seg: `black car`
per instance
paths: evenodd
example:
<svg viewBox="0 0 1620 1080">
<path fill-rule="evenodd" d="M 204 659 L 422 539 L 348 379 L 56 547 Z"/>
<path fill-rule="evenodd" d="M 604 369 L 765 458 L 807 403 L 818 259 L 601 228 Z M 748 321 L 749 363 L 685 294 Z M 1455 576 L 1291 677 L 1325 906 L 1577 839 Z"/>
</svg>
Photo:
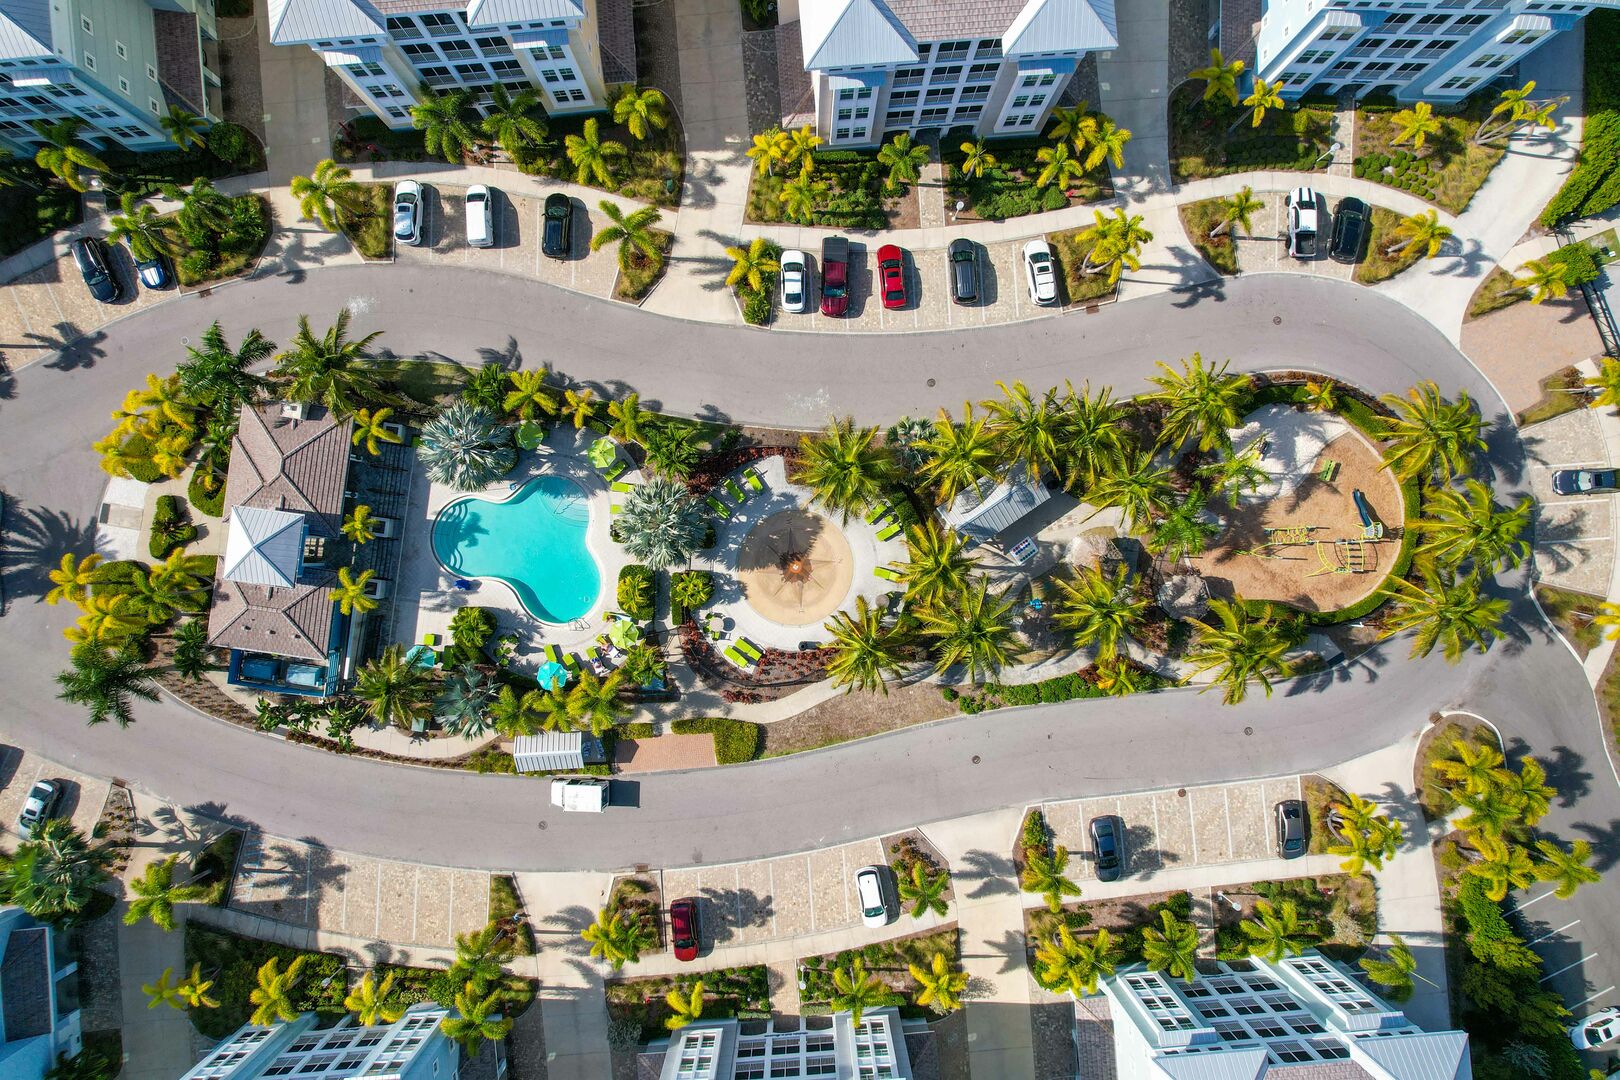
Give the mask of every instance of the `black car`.
<svg viewBox="0 0 1620 1080">
<path fill-rule="evenodd" d="M 959 238 L 950 243 L 948 250 L 948 261 L 952 300 L 959 305 L 967 305 L 977 303 L 979 295 L 979 279 L 975 245 L 970 240 Z"/>
<path fill-rule="evenodd" d="M 1291 799 L 1279 802 L 1275 809 L 1278 858 L 1287 859 L 1297 858 L 1306 852 L 1307 832 L 1305 805 L 1301 800 Z"/>
<path fill-rule="evenodd" d="M 1111 882 L 1119 878 L 1123 866 L 1121 823 L 1117 817 L 1105 816 L 1092 819 L 1090 828 L 1097 875 L 1100 881 Z"/>
<path fill-rule="evenodd" d="M 99 239 L 84 237 L 71 242 L 71 251 L 74 262 L 92 297 L 101 303 L 114 303 L 122 297 L 122 288 L 112 270 L 110 258 L 105 246 Z"/>
<path fill-rule="evenodd" d="M 1620 489 L 1620 477 L 1616 470 L 1560 469 L 1553 472 L 1551 482 L 1554 491 L 1561 495 L 1579 495 L 1609 493 Z"/>
<path fill-rule="evenodd" d="M 554 259 L 565 259 L 570 256 L 572 248 L 573 205 L 569 197 L 561 193 L 552 193 L 545 199 L 543 215 L 543 228 L 541 245 L 543 254 Z"/>
<path fill-rule="evenodd" d="M 1339 202 L 1335 210 L 1328 255 L 1334 260 L 1343 263 L 1356 263 L 1360 257 L 1368 226 L 1368 207 L 1362 200 L 1349 196 Z"/>
</svg>

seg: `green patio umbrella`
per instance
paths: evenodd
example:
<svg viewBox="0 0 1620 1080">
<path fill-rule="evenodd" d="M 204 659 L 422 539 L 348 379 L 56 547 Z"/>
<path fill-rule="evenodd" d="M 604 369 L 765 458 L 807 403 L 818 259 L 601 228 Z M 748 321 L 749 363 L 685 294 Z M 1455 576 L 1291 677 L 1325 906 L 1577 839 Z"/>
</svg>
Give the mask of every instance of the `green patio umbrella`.
<svg viewBox="0 0 1620 1080">
<path fill-rule="evenodd" d="M 636 623 L 627 619 L 619 619 L 614 621 L 608 632 L 608 636 L 613 645 L 622 649 L 627 649 L 642 639 L 642 631 Z"/>
<path fill-rule="evenodd" d="M 599 469 L 606 469 L 617 459 L 617 444 L 613 439 L 605 436 L 599 438 L 591 444 L 587 452 L 587 456 L 592 465 Z"/>
<path fill-rule="evenodd" d="M 514 438 L 517 445 L 523 450 L 531 451 L 537 448 L 544 438 L 544 429 L 542 425 L 533 421 L 526 421 L 517 428 Z"/>
</svg>

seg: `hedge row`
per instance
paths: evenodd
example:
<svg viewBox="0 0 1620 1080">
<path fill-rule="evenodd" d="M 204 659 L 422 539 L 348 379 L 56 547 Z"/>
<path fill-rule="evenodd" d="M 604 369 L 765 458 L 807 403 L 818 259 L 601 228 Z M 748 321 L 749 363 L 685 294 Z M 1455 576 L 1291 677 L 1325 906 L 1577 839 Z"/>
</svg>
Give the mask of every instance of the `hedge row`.
<svg viewBox="0 0 1620 1080">
<path fill-rule="evenodd" d="M 722 765 L 750 761 L 758 756 L 762 741 L 762 731 L 759 725 L 751 722 L 726 718 L 694 718 L 673 720 L 672 731 L 676 734 L 712 734 L 717 763 Z"/>
<path fill-rule="evenodd" d="M 654 618 L 657 594 L 657 572 L 649 567 L 638 564 L 632 564 L 621 568 L 616 593 L 617 604 L 620 610 L 636 621 L 645 622 Z"/>
<path fill-rule="evenodd" d="M 1577 168 L 1541 214 L 1541 224 L 1552 228 L 1566 221 L 1591 216 L 1620 203 L 1620 11 L 1600 10 L 1589 13 L 1586 28 L 1586 114 L 1582 147 Z"/>
<path fill-rule="evenodd" d="M 183 501 L 176 495 L 162 495 L 157 498 L 154 510 L 149 545 L 149 554 L 156 560 L 161 561 L 167 559 L 171 553 L 195 540 L 199 534 L 197 528 L 189 523 L 189 514 Z"/>
</svg>

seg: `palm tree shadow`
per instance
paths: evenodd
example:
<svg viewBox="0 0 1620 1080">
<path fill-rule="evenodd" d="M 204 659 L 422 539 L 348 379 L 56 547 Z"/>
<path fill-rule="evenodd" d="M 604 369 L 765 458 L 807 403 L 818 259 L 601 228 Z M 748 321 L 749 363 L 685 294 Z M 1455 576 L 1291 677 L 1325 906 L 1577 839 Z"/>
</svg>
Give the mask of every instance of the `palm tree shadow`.
<svg viewBox="0 0 1620 1080">
<path fill-rule="evenodd" d="M 981 849 L 972 849 L 965 853 L 960 865 L 953 868 L 953 876 L 957 882 L 976 883 L 963 894 L 968 898 L 977 899 L 991 896 L 1016 895 L 1019 890 L 1013 879 L 1015 868 L 1011 858 Z"/>
<path fill-rule="evenodd" d="M 982 942 L 992 954 L 1000 957 L 1001 963 L 997 970 L 997 974 L 1010 974 L 1025 964 L 1027 954 L 1024 934 L 1019 930 L 1007 928 L 999 939 L 986 939 Z"/>
<path fill-rule="evenodd" d="M 53 324 L 48 334 L 29 332 L 22 334 L 25 343 L 13 347 L 57 354 L 41 366 L 54 370 L 69 371 L 93 368 L 97 360 L 106 356 L 105 350 L 101 346 L 108 336 L 103 330 L 85 331 L 72 321 L 66 320 Z"/>
<path fill-rule="evenodd" d="M 1606 824 L 1601 825 L 1585 822 L 1577 822 L 1572 827 L 1573 831 L 1581 834 L 1592 846 L 1594 854 L 1592 868 L 1603 874 L 1620 863 L 1620 819 L 1612 819 Z"/>
<path fill-rule="evenodd" d="M 0 505 L 6 525 L 0 541 L 0 596 L 27 596 L 41 600 L 52 586 L 47 573 L 58 565 L 63 554 L 88 555 L 95 550 L 95 528 L 93 523 L 77 523 L 66 512 L 37 507 L 17 509 L 9 496 L 0 496 Z"/>
<path fill-rule="evenodd" d="M 543 927 L 539 935 L 539 947 L 543 949 L 556 949 L 578 956 L 588 956 L 590 947 L 580 936 L 581 932 L 596 922 L 596 913 L 582 905 L 574 905 L 556 911 L 541 920 Z"/>
<path fill-rule="evenodd" d="M 681 261 L 696 268 L 695 272 L 710 278 L 700 286 L 706 291 L 714 292 L 729 288 L 725 280 L 732 268 L 733 264 L 728 255 L 715 255 L 687 256 L 678 257 Z M 724 247 L 739 246 L 747 246 L 742 240 L 720 234 L 712 230 L 700 230 L 699 235 Z"/>
<path fill-rule="evenodd" d="M 498 349 L 485 346 L 478 347 L 476 351 L 482 364 L 496 364 L 503 370 L 509 372 L 520 370 L 522 366 L 522 352 L 514 336 L 509 336 L 505 346 Z"/>
</svg>

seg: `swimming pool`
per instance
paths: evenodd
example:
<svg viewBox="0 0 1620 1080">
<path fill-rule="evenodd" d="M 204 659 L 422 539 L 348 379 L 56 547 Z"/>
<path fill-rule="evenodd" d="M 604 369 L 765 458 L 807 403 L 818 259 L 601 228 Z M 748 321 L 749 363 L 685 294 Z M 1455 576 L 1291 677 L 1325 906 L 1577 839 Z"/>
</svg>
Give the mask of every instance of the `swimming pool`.
<svg viewBox="0 0 1620 1080">
<path fill-rule="evenodd" d="M 585 536 L 590 514 L 584 490 L 566 477 L 546 475 L 531 480 L 509 498 L 499 502 L 476 496 L 462 497 L 446 505 L 434 519 L 432 541 L 435 554 L 446 570 L 460 577 L 497 579 L 510 587 L 529 614 L 543 622 L 563 624 L 591 612 L 600 594 L 601 576 L 597 563 L 586 547 Z"/>
</svg>

